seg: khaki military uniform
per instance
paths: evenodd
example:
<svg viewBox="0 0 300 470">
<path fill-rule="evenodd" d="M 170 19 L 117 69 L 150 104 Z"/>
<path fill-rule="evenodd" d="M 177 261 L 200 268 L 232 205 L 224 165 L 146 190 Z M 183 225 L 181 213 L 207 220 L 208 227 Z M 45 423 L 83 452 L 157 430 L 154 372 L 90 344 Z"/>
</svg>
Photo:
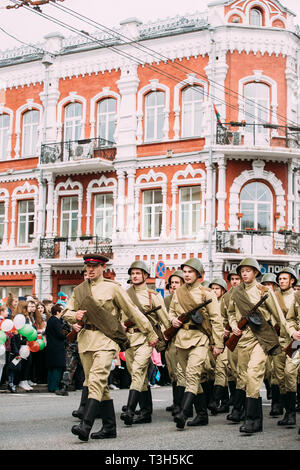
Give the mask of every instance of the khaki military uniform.
<svg viewBox="0 0 300 470">
<path fill-rule="evenodd" d="M 125 351 L 126 364 L 131 377 L 131 382 L 130 389 L 140 391 L 146 391 L 148 386 L 148 378 L 147 373 L 153 348 L 147 345 L 149 341 L 145 334 L 140 328 L 132 327 L 127 330 L 129 340 L 130 340 L 131 347 Z M 154 307 L 161 306 L 161 309 L 149 315 L 155 323 L 160 325 L 162 330 L 163 331 L 171 326 L 170 320 L 162 297 L 159 293 L 148 289 L 146 286 L 135 286 L 134 288 L 139 303 L 143 309 L 147 311 Z M 145 319 L 148 318 L 142 314 Z"/>
<path fill-rule="evenodd" d="M 85 325 L 78 334 L 78 350 L 82 364 L 85 376 L 84 386 L 88 387 L 89 393 L 88 397 L 100 401 L 109 400 L 108 377 L 111 369 L 111 365 L 114 357 L 119 348 L 116 342 L 109 338 L 98 329 L 94 328 L 87 320 Z M 127 294 L 120 285 L 116 282 L 108 280 L 101 276 L 95 281 L 90 281 L 91 292 L 94 299 L 100 307 L 104 307 L 110 311 L 113 316 L 121 320 L 121 311 L 125 314 L 127 318 L 135 322 L 144 335 L 144 339 L 151 342 L 157 338 L 150 323 L 131 301 Z M 67 304 L 63 312 L 63 317 L 69 324 L 73 324 L 77 323 L 76 314 L 79 308 L 73 291 L 72 295 Z"/>
<path fill-rule="evenodd" d="M 228 377 L 227 377 L 229 381 L 233 381 L 237 383 L 237 388 L 239 388 L 238 369 L 238 344 L 234 351 L 231 351 L 227 348 L 224 350 L 227 351 L 228 366 L 227 371 Z M 229 304 L 233 289 L 232 288 L 222 296 L 221 303 L 220 307 L 222 316 L 224 320 L 224 329 L 228 325 L 229 321 L 228 316 L 228 310 Z"/>
<path fill-rule="evenodd" d="M 244 329 L 238 343 L 238 354 L 239 374 L 241 382 L 239 388 L 246 390 L 246 397 L 253 398 L 259 398 L 260 394 L 260 390 L 264 379 L 267 357 L 258 340 L 248 325 Z M 245 291 L 253 305 L 261 299 L 263 292 L 267 292 L 269 296 L 265 302 L 260 306 L 259 311 L 266 321 L 272 324 L 273 328 L 276 324 L 280 324 L 283 317 L 281 310 L 275 298 L 274 293 L 254 280 L 251 284 L 244 284 Z M 228 317 L 231 328 L 237 327 L 238 323 L 242 318 L 242 315 L 237 304 L 236 304 L 231 296 L 228 309 Z"/>
<path fill-rule="evenodd" d="M 296 391 L 297 387 L 297 378 L 298 368 L 284 352 L 284 348 L 288 346 L 291 341 L 291 338 L 288 326 L 281 326 L 279 340 L 282 347 L 282 352 L 273 358 L 272 379 L 273 384 L 279 385 L 280 392 L 282 395 L 290 391 Z M 286 317 L 289 309 L 294 305 L 294 289 L 291 288 L 285 291 L 279 291 L 275 294 L 277 299 L 277 297 L 281 296 L 282 310 L 284 317 Z"/>
<path fill-rule="evenodd" d="M 215 361 L 214 382 L 214 386 L 218 385 L 223 387 L 227 387 L 228 383 L 228 348 L 224 348 L 224 351 L 216 357 Z M 220 307 L 220 311 L 222 316 L 223 322 L 223 331 L 228 323 L 228 321 L 224 314 L 222 299 L 223 299 L 224 295 L 218 300 Z"/>
<path fill-rule="evenodd" d="M 288 332 L 290 336 L 290 342 L 293 340 L 292 335 L 296 332 L 300 330 L 300 308 L 299 297 L 295 296 L 294 300 L 289 309 L 286 317 Z M 295 364 L 292 359 L 287 355 L 286 368 L 286 392 L 297 392 L 298 373 L 300 369 L 299 364 Z"/>
<path fill-rule="evenodd" d="M 209 350 L 209 339 L 207 335 L 199 329 L 191 329 L 194 325 L 191 320 L 178 329 L 175 339 L 175 345 L 177 349 L 177 356 L 180 364 L 185 375 L 186 387 L 185 392 L 191 392 L 196 395 L 203 390 L 200 385 L 200 377 L 203 372 L 204 366 Z M 191 285 L 186 286 L 196 305 L 210 299 L 213 301 L 205 307 L 212 326 L 212 333 L 214 346 L 221 349 L 223 348 L 223 328 L 219 305 L 215 294 L 209 289 L 203 288 L 198 280 Z M 171 304 L 169 313 L 171 320 L 179 317 L 184 311 L 178 300 L 177 295 L 175 291 Z"/>
<path fill-rule="evenodd" d="M 169 375 L 171 382 L 176 382 L 178 386 L 182 386 L 185 387 L 185 378 L 181 367 L 177 359 L 175 343 L 175 338 L 173 337 L 169 343 L 167 350 L 165 352 L 165 357 Z M 170 305 L 172 300 L 173 294 L 167 296 L 164 300 L 167 311 L 169 312 Z"/>
</svg>

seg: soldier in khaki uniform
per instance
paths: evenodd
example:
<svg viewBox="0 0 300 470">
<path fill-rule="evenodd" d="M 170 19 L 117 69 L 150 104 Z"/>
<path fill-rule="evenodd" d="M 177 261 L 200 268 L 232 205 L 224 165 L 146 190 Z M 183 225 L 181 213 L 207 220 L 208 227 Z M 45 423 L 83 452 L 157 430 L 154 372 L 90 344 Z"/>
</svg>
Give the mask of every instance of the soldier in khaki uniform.
<svg viewBox="0 0 300 470">
<path fill-rule="evenodd" d="M 130 347 L 126 352 L 126 364 L 131 377 L 131 382 L 126 411 L 120 415 L 126 425 L 145 423 L 151 422 L 152 408 L 152 403 L 151 390 L 148 381 L 148 377 L 147 373 L 152 353 L 152 345 L 149 345 L 144 334 L 139 327 L 132 326 L 126 330 L 130 341 Z M 127 292 L 133 303 L 138 307 L 140 311 L 145 313 L 146 318 L 146 312 L 159 305 L 161 308 L 148 316 L 155 326 L 159 326 L 163 331 L 170 326 L 170 322 L 166 308 L 162 297 L 158 292 L 148 289 L 146 281 L 150 274 L 148 266 L 142 261 L 134 261 L 127 272 L 131 277 L 131 286 Z M 141 411 L 137 418 L 134 419 L 134 412 L 139 401 Z"/>
<path fill-rule="evenodd" d="M 188 416 L 188 410 L 194 402 L 197 413 L 202 416 L 202 411 L 207 413 L 205 398 L 200 382 L 200 378 L 208 352 L 210 345 L 213 349 L 213 355 L 216 356 L 223 351 L 223 328 L 219 305 L 215 294 L 200 284 L 203 279 L 203 266 L 199 259 L 193 258 L 181 265 L 184 277 L 185 284 L 174 293 L 169 312 L 173 327 L 179 328 L 175 338 L 175 344 L 177 351 L 178 360 L 182 368 L 185 375 L 186 386 L 181 405 L 181 411 L 174 418 L 177 428 L 183 429 Z M 208 300 L 213 301 L 202 309 L 203 321 L 200 325 L 191 320 L 184 324 L 177 318 L 183 313 L 185 313 Z"/>
<path fill-rule="evenodd" d="M 274 327 L 281 322 L 283 315 L 272 291 L 257 282 L 256 278 L 260 273 L 260 268 L 258 262 L 252 258 L 244 258 L 236 269 L 243 281 L 239 286 L 234 289 L 232 293 L 228 310 L 229 323 L 232 329 L 234 335 L 239 336 L 238 359 L 239 371 L 245 396 L 245 422 L 240 428 L 240 432 L 251 433 L 262 431 L 262 404 L 260 395 L 260 391 L 265 373 L 265 368 L 268 354 L 276 355 L 280 351 L 280 347 L 278 337 Z M 247 316 L 255 304 L 259 302 L 266 293 L 268 297 L 256 312 L 256 316 L 250 318 Z M 243 330 L 239 330 L 238 323 L 244 317 L 248 318 L 248 322 Z"/>
<path fill-rule="evenodd" d="M 173 416 L 180 411 L 180 406 L 185 387 L 185 381 L 183 373 L 181 368 L 178 362 L 176 352 L 176 348 L 174 344 L 174 338 L 172 338 L 165 353 L 165 357 L 172 386 L 173 404 L 165 409 L 167 411 L 171 411 Z M 168 313 L 173 296 L 173 295 L 177 288 L 178 288 L 184 284 L 183 272 L 180 270 L 176 270 L 173 274 L 169 276 L 167 285 L 169 288 L 170 295 L 164 298 L 164 300 Z"/>
<path fill-rule="evenodd" d="M 279 355 L 273 358 L 273 375 L 274 383 L 279 385 L 280 396 L 276 396 L 278 404 L 274 412 L 274 404 L 270 413 L 271 416 L 276 416 L 275 412 L 282 414 L 285 408 L 285 414 L 283 418 L 276 423 L 280 426 L 296 425 L 296 400 L 297 380 L 298 368 L 286 354 L 283 349 L 287 347 L 291 340 L 291 336 L 289 332 L 286 328 L 280 328 L 280 335 L 279 340 L 283 350 Z M 295 292 L 293 287 L 297 280 L 296 272 L 291 267 L 285 267 L 277 274 L 276 279 L 280 287 L 275 294 L 285 318 L 289 309 L 294 304 Z"/>
<path fill-rule="evenodd" d="M 117 282 L 105 279 L 103 275 L 108 258 L 98 254 L 86 254 L 84 258 L 88 279 L 75 288 L 63 312 L 63 317 L 78 333 L 78 349 L 83 367 L 85 376 L 84 386 L 88 387 L 88 398 L 84 409 L 83 418 L 80 424 L 72 427 L 72 433 L 78 436 L 80 440 L 87 441 L 96 416 L 100 415 L 103 420 L 103 426 L 100 431 L 91 435 L 92 439 L 102 439 L 116 437 L 116 423 L 113 402 L 109 395 L 108 378 L 111 368 L 112 361 L 119 348 L 118 343 L 106 335 L 101 330 L 109 331 L 105 324 L 99 326 L 91 323 L 89 317 L 93 313 L 80 308 L 89 295 L 93 304 L 94 301 L 97 308 L 96 318 L 92 321 L 98 323 L 98 315 L 105 311 L 105 323 L 120 325 L 120 335 L 124 334 L 125 341 L 124 346 L 129 343 L 124 330 L 118 321 L 121 317 L 121 310 L 129 319 L 134 321 L 145 335 L 150 344 L 155 344 L 157 337 L 153 330 L 149 321 L 139 311 L 131 301 L 127 294 Z M 79 298 L 79 292 L 84 299 Z M 84 322 L 83 326 L 78 322 Z"/>
</svg>

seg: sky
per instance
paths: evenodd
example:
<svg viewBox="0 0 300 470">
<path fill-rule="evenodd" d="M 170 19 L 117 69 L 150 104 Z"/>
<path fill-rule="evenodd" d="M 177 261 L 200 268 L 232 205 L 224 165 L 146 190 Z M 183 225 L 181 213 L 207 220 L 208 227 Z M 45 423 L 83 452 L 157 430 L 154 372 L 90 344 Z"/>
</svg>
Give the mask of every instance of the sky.
<svg viewBox="0 0 300 470">
<path fill-rule="evenodd" d="M 152 0 L 148 1 L 142 0 L 64 0 L 64 2 L 57 1 L 57 6 L 64 6 L 95 20 L 108 27 L 117 27 L 122 20 L 135 17 L 145 23 L 162 18 L 173 17 L 177 15 L 184 15 L 188 13 L 202 12 L 206 10 L 209 1 L 203 0 Z M 44 36 L 49 33 L 56 32 L 61 32 L 65 37 L 69 37 L 75 34 L 41 17 L 35 13 L 28 11 L 23 8 L 15 9 L 6 9 L 6 5 L 13 5 L 13 0 L 0 0 L 0 51 L 22 46 L 21 42 L 17 41 L 17 39 L 29 44 L 33 44 L 44 41 Z M 87 28 L 85 23 L 78 21 L 72 17 L 63 13 L 52 4 L 41 6 L 43 12 L 59 19 L 77 28 L 92 32 L 93 28 Z M 291 10 L 296 14 L 295 23 L 300 24 L 300 0 L 282 0 L 281 4 Z M 16 40 L 3 32 L 3 30 L 16 38 Z"/>
</svg>

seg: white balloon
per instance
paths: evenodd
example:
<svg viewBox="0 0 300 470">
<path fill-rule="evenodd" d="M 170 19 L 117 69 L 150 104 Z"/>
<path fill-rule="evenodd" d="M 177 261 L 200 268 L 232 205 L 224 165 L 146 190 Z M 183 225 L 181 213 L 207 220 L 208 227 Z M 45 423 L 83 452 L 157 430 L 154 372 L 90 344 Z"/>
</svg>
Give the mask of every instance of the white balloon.
<svg viewBox="0 0 300 470">
<path fill-rule="evenodd" d="M 28 346 L 27 345 L 23 345 L 20 347 L 19 354 L 20 355 L 22 359 L 26 359 L 30 354 L 30 351 Z"/>
<path fill-rule="evenodd" d="M 0 346 L 0 356 L 4 355 L 6 350 L 5 345 L 3 344 L 1 345 Z"/>
<path fill-rule="evenodd" d="M 25 324 L 26 318 L 25 320 L 25 316 L 21 314 L 17 314 L 14 319 L 13 321 L 14 325 L 17 330 L 21 329 Z"/>
<path fill-rule="evenodd" d="M 13 321 L 9 319 L 5 319 L 2 323 L 1 325 L 1 329 L 6 332 L 8 332 L 12 330 L 14 326 L 14 325 Z"/>
</svg>

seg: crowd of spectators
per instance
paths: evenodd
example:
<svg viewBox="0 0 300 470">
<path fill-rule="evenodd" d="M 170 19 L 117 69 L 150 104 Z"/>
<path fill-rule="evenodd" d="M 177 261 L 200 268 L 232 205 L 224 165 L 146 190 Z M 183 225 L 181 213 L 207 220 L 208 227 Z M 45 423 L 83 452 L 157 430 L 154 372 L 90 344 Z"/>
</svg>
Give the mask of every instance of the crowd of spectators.
<svg viewBox="0 0 300 470">
<path fill-rule="evenodd" d="M 7 338 L 4 344 L 6 353 L 0 356 L 0 389 L 7 390 L 13 393 L 34 391 L 35 387 L 41 384 L 46 385 L 49 392 L 61 395 L 68 395 L 68 391 L 81 390 L 84 382 L 84 375 L 77 348 L 77 343 L 70 344 L 66 337 L 71 328 L 61 319 L 61 313 L 65 304 L 66 298 L 63 293 L 58 293 L 58 302 L 54 304 L 51 299 L 40 300 L 33 296 L 17 297 L 10 292 L 6 299 L 2 300 L 0 307 L 0 325 L 6 319 L 14 320 L 15 316 L 21 314 L 25 316 L 25 324 L 31 325 L 44 340 L 46 346 L 41 350 L 34 352 L 30 351 L 29 355 L 25 358 L 21 358 L 20 351 L 21 347 L 27 344 L 27 339 L 20 334 L 16 329 L 6 333 Z M 109 388 L 113 390 L 129 388 L 131 379 L 130 375 L 126 367 L 125 353 L 120 353 L 114 358 L 108 382 Z M 165 385 L 171 385 L 164 356 L 156 353 L 152 358 L 148 372 L 149 384 L 155 387 Z"/>
</svg>

